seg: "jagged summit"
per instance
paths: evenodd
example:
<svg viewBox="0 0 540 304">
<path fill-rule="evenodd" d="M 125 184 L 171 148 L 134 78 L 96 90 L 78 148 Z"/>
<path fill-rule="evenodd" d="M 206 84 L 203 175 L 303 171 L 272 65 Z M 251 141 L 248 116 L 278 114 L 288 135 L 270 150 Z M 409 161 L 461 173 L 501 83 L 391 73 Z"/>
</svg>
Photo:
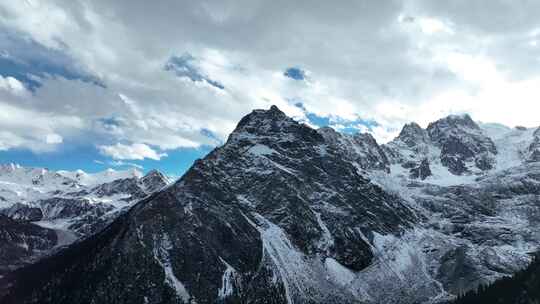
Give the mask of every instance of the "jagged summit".
<svg viewBox="0 0 540 304">
<path fill-rule="evenodd" d="M 398 137 L 410 134 L 416 134 L 421 133 L 424 129 L 419 125 L 415 122 L 411 122 L 404 125 Z"/>
<path fill-rule="evenodd" d="M 163 187 L 167 185 L 171 182 L 168 177 L 167 177 L 157 169 L 152 169 L 145 175 L 140 179 L 140 181 L 143 185 L 144 189 L 149 193 L 151 193 L 158 190 Z"/>
<path fill-rule="evenodd" d="M 396 139 L 401 141 L 410 147 L 416 146 L 423 143 L 428 143 L 429 139 L 427 131 L 425 130 L 416 123 L 412 121 L 411 123 L 405 124 L 401 131 Z"/>
<path fill-rule="evenodd" d="M 454 127 L 467 127 L 475 129 L 479 129 L 479 127 L 475 121 L 474 123 L 474 121 L 469 114 L 452 114 L 433 122 L 428 125 L 429 130 L 431 125 L 440 125 L 438 126 L 446 125 Z"/>
<path fill-rule="evenodd" d="M 442 139 L 446 138 L 450 136 L 458 136 L 470 134 L 478 134 L 482 132 L 479 126 L 471 118 L 467 113 L 463 115 L 451 115 L 433 122 L 428 125 L 427 130 L 431 139 L 438 142 Z"/>
<path fill-rule="evenodd" d="M 293 119 L 289 117 L 275 106 L 271 106 L 269 110 L 255 110 L 241 119 L 234 131 L 229 135 L 228 143 L 237 142 L 247 143 L 254 140 L 259 141 L 290 142 L 297 140 L 316 141 L 322 141 L 322 137 L 313 129 L 303 124 L 297 122 Z"/>
<path fill-rule="evenodd" d="M 143 177 L 143 178 L 147 178 L 157 176 L 163 178 L 165 178 L 164 174 L 160 171 L 157 169 L 150 169 Z"/>
<path fill-rule="evenodd" d="M 442 164 L 454 175 L 470 174 L 473 167 L 483 171 L 492 169 L 495 164 L 495 156 L 497 153 L 497 149 L 494 143 L 476 123 L 471 118 L 468 114 L 462 115 L 452 115 L 429 124 L 427 130 L 430 138 L 441 151 L 440 159 Z"/>
<path fill-rule="evenodd" d="M 289 124 L 295 121 L 291 118 L 290 118 L 276 106 L 272 105 L 268 110 L 260 109 L 254 110 L 249 114 L 245 116 L 241 119 L 233 133 L 238 131 L 247 129 L 250 130 L 255 127 L 270 128 L 282 125 L 283 124 Z"/>
</svg>

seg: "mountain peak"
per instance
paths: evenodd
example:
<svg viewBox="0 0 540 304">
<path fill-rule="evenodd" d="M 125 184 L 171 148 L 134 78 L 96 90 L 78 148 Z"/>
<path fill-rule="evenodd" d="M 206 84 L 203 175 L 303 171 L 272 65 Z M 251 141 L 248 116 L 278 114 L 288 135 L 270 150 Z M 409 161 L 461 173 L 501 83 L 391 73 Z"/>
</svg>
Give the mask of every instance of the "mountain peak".
<svg viewBox="0 0 540 304">
<path fill-rule="evenodd" d="M 143 180 L 148 179 L 152 179 L 156 178 L 164 180 L 168 180 L 168 178 L 160 171 L 156 169 L 151 169 L 153 170 L 148 171 L 148 173 L 142 177 L 140 178 Z"/>
<path fill-rule="evenodd" d="M 429 124 L 427 129 L 430 139 L 441 148 L 441 162 L 452 174 L 457 175 L 467 174 L 471 172 L 470 168 L 475 167 L 482 171 L 489 170 L 493 168 L 495 161 L 494 155 L 498 154 L 495 144 L 475 122 L 471 118 L 467 113 L 462 115 L 451 115 Z"/>
<path fill-rule="evenodd" d="M 358 140 L 363 141 L 364 141 L 368 144 L 373 145 L 377 145 L 378 147 L 378 144 L 376 140 L 371 133 L 365 132 L 359 132 L 357 133 L 352 136 Z"/>
<path fill-rule="evenodd" d="M 262 127 L 267 126 L 281 122 L 289 122 L 293 120 L 288 117 L 276 106 L 272 105 L 269 110 L 260 109 L 254 110 L 249 114 L 243 117 L 238 124 L 234 132 L 236 132 L 240 130 L 249 129 L 253 127 Z"/>
<path fill-rule="evenodd" d="M 467 128 L 479 130 L 480 128 L 472 119 L 469 114 L 464 114 L 456 115 L 454 114 L 440 119 L 434 122 L 429 124 L 428 130 L 433 128 L 435 126 L 446 128 L 451 127 L 449 128 L 454 128 L 458 127 L 463 128 Z"/>
<path fill-rule="evenodd" d="M 424 143 L 428 142 L 428 136 L 427 131 L 420 127 L 421 126 L 414 122 L 409 123 L 405 124 L 401 131 L 396 139 L 397 139 L 405 143 L 407 146 L 412 147 L 417 145 L 420 143 Z"/>
<path fill-rule="evenodd" d="M 300 137 L 321 136 L 316 131 L 304 125 L 297 122 L 293 119 L 289 117 L 276 106 L 272 106 L 267 110 L 255 110 L 242 118 L 235 129 L 229 137 L 228 142 L 245 139 L 252 139 L 256 137 L 282 137 L 285 135 L 296 137 Z"/>
<path fill-rule="evenodd" d="M 275 105 L 272 105 L 269 110 L 269 111 L 280 112 L 282 113 L 280 109 Z"/>
<path fill-rule="evenodd" d="M 422 131 L 423 131 L 422 127 L 415 122 L 411 122 L 404 125 L 400 133 L 401 136 L 401 134 L 414 133 L 418 133 Z"/>
<path fill-rule="evenodd" d="M 482 129 L 471 118 L 467 113 L 462 115 L 450 115 L 444 118 L 442 118 L 434 122 L 430 123 L 426 129 L 431 139 L 432 140 L 438 143 L 442 140 L 452 136 L 455 137 L 462 137 L 467 135 L 465 134 L 476 136 L 486 137 L 483 133 Z"/>
<path fill-rule="evenodd" d="M 169 184 L 170 180 L 162 173 L 158 170 L 156 169 L 152 169 L 145 175 L 141 178 L 141 182 L 143 185 L 146 191 L 149 193 L 156 191 Z"/>
</svg>

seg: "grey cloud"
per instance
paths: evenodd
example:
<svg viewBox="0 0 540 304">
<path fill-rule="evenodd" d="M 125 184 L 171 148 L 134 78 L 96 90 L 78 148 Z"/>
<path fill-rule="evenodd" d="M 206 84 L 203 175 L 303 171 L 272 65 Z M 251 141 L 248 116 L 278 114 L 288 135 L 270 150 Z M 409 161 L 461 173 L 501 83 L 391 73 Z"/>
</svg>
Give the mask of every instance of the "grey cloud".
<svg viewBox="0 0 540 304">
<path fill-rule="evenodd" d="M 538 12 L 540 9 L 540 2 L 532 0 L 520 0 L 516 1 L 494 0 L 466 1 L 468 0 L 438 1 L 421 0 L 417 2 L 418 9 L 423 12 L 429 15 L 453 21 L 460 29 L 481 31 L 485 34 L 500 34 L 517 33 L 529 31 L 540 24 L 538 17 Z"/>
<path fill-rule="evenodd" d="M 538 75 L 538 70 L 533 63 L 539 60 L 538 54 L 540 46 L 540 20 L 537 15 L 540 10 L 540 2 L 527 0 L 521 1 L 490 0 L 474 1 L 459 0 L 455 1 L 433 1 L 422 0 L 414 2 L 412 9 L 415 13 L 430 16 L 451 22 L 455 27 L 457 35 L 446 43 L 453 44 L 455 48 L 465 53 L 474 53 L 484 55 L 494 59 L 499 69 L 512 79 L 517 80 L 529 77 L 533 75 Z"/>
<path fill-rule="evenodd" d="M 29 49 L 19 37 L 0 44 L 13 58 L 21 60 L 52 61 L 88 74 L 103 82 L 102 88 L 82 79 L 64 75 L 44 79 L 41 87 L 30 97 L 14 97 L 4 102 L 24 109 L 61 116 L 76 116 L 83 122 L 91 139 L 109 145 L 119 142 L 147 144 L 165 150 L 182 146 L 215 145 L 218 139 L 223 140 L 239 118 L 252 109 L 300 96 L 308 109 L 329 113 L 340 107 L 365 117 L 386 116 L 377 111 L 377 105 L 384 100 L 395 100 L 402 104 L 416 106 L 445 90 L 456 88 L 472 91 L 479 89 L 452 71 L 439 55 L 453 52 L 490 57 L 503 70 L 514 76 L 530 77 L 537 74 L 530 62 L 536 59 L 529 32 L 539 25 L 534 15 L 537 4 L 526 2 L 509 5 L 505 2 L 435 1 L 372 1 L 318 2 L 316 6 L 310 1 L 152 1 L 87 1 L 60 0 L 40 3 L 43 7 L 15 10 L 12 3 L 0 5 L 0 22 L 6 29 L 1 31 L 31 38 L 35 45 Z M 455 33 L 427 35 L 417 28 L 423 17 L 437 18 L 451 25 Z M 298 66 L 314 75 L 313 82 L 290 81 L 283 76 L 284 67 Z M 51 20 L 51 27 L 37 29 L 22 21 L 29 12 L 42 15 Z M 66 19 L 47 16 L 47 11 L 62 10 Z M 189 59 L 181 54 L 191 54 Z"/>
<path fill-rule="evenodd" d="M 33 90 L 40 86 L 44 78 L 54 77 L 58 76 L 72 80 L 80 80 L 92 83 L 100 86 L 104 86 L 97 77 L 95 77 L 84 71 L 78 62 L 66 54 L 66 50 L 49 49 L 38 43 L 24 33 L 12 31 L 4 27 L 0 27 L 0 74 L 4 76 L 11 76 L 23 81 L 28 88 Z"/>
</svg>

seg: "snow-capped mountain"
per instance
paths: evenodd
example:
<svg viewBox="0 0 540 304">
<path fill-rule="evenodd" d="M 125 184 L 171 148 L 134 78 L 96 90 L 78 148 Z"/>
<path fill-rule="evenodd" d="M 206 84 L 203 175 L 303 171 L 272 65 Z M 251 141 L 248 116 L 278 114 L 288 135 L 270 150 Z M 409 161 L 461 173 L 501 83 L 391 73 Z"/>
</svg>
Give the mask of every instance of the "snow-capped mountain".
<svg viewBox="0 0 540 304">
<path fill-rule="evenodd" d="M 16 164 L 5 164 L 0 166 L 0 208 L 5 208 L 10 206 L 15 203 L 27 202 L 49 197 L 52 193 L 57 192 L 68 193 L 95 187 L 95 186 L 121 179 L 140 178 L 142 174 L 137 170 L 118 171 L 111 169 L 98 173 L 90 174 L 80 170 L 74 172 L 66 171 L 52 171 L 45 168 L 40 168 L 22 167 Z"/>
<path fill-rule="evenodd" d="M 493 168 L 494 158 L 497 153 L 497 149 L 492 141 L 485 133 L 467 114 L 460 116 L 453 115 L 429 124 L 427 131 L 431 140 L 437 147 L 441 149 L 440 159 L 441 163 L 454 175 L 459 175 L 492 169 Z"/>
<path fill-rule="evenodd" d="M 523 128 L 514 129 L 492 124 L 477 124 L 468 115 L 447 117 L 430 124 L 425 130 L 415 123 L 407 124 L 396 139 L 381 146 L 369 135 L 342 135 L 328 128 L 316 130 L 292 120 L 274 106 L 268 110 L 256 110 L 243 118 L 225 144 L 194 164 L 177 182 L 143 199 L 98 233 L 30 266 L 11 273 L 6 279 L 14 285 L 4 300 L 8 303 L 87 303 L 95 302 L 156 303 L 434 303 L 450 300 L 455 295 L 513 273 L 527 265 L 540 244 L 540 164 L 534 157 L 540 131 Z"/>
<path fill-rule="evenodd" d="M 166 186 L 170 182 L 163 174 L 154 170 L 144 176 L 137 170 L 121 171 L 109 170 L 93 174 L 83 172 L 53 171 L 42 168 L 27 168 L 12 164 L 0 165 L 0 224 L 4 228 L 1 232 L 4 239 L 3 245 L 7 246 L 6 253 L 0 261 L 0 276 L 14 269 L 33 261 L 59 248 L 70 244 L 78 239 L 92 234 L 107 225 L 122 211 L 149 194 Z"/>
<path fill-rule="evenodd" d="M 344 156 L 364 170 L 382 170 L 388 172 L 390 164 L 387 156 L 381 147 L 377 143 L 371 134 L 367 133 L 359 133 L 352 135 L 339 133 L 329 127 L 324 127 L 317 130 L 324 138 L 327 143 L 340 151 Z"/>
</svg>

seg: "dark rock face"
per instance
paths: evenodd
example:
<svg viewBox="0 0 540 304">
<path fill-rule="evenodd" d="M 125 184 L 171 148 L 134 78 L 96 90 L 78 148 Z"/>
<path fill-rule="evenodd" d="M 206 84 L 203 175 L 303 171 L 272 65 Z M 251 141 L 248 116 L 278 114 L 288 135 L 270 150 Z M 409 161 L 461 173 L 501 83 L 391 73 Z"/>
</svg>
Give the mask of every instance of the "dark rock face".
<svg viewBox="0 0 540 304">
<path fill-rule="evenodd" d="M 120 194 L 126 194 L 130 195 L 124 199 L 127 201 L 135 199 L 139 199 L 162 188 L 168 184 L 168 179 L 160 172 L 156 170 L 152 170 L 139 179 L 137 178 L 130 178 L 118 179 L 108 183 L 104 183 L 97 186 L 90 190 L 89 193 L 93 194 L 99 197 L 112 196 Z"/>
<path fill-rule="evenodd" d="M 38 202 L 41 208 L 43 215 L 42 219 L 51 219 L 72 218 L 82 216 L 89 213 L 95 213 L 98 217 L 109 211 L 112 210 L 112 206 L 101 203 L 96 204 L 92 204 L 89 200 L 83 199 L 57 198 L 52 198 L 50 199 L 42 200 Z"/>
<path fill-rule="evenodd" d="M 147 194 L 152 193 L 159 190 L 164 187 L 169 183 L 169 181 L 167 177 L 157 170 L 151 170 L 144 176 L 140 179 L 140 183 Z"/>
<path fill-rule="evenodd" d="M 34 224 L 16 221 L 4 215 L 0 215 L 0 278 L 8 273 L 8 272 L 34 260 L 55 246 L 57 242 L 57 237 L 54 230 L 43 228 Z"/>
<path fill-rule="evenodd" d="M 37 202 L 41 209 L 43 216 L 41 220 L 58 220 L 60 219 L 69 220 L 70 224 L 66 228 L 81 235 L 86 235 L 93 233 L 102 228 L 112 220 L 112 218 L 108 219 L 103 216 L 115 209 L 112 205 L 103 203 L 93 203 L 86 199 L 68 198 L 53 198 L 49 199 L 43 200 Z"/>
<path fill-rule="evenodd" d="M 28 205 L 20 203 L 16 203 L 10 207 L 6 209 L 0 209 L 0 213 L 15 220 L 24 221 L 38 221 L 42 219 L 43 215 L 41 209 L 36 207 L 32 207 Z"/>
<path fill-rule="evenodd" d="M 128 193 L 136 197 L 144 197 L 146 193 L 140 188 L 138 184 L 138 180 L 134 178 L 128 178 L 126 179 L 121 179 L 113 181 L 109 183 L 102 184 L 96 187 L 89 192 L 92 193 L 99 197 L 112 196 L 118 194 Z"/>
<path fill-rule="evenodd" d="M 432 175 L 429 165 L 428 159 L 424 159 L 418 167 L 411 168 L 410 171 L 410 178 L 415 179 L 419 179 L 424 180 L 428 177 Z"/>
<path fill-rule="evenodd" d="M 425 144 L 429 142 L 429 136 L 426 130 L 422 129 L 417 123 L 411 122 L 413 123 L 406 124 L 402 129 L 400 133 L 397 138 L 404 143 L 409 147 L 415 147 L 423 143 Z"/>
<path fill-rule="evenodd" d="M 367 133 L 358 133 L 353 136 L 355 143 L 356 143 L 363 148 L 366 161 L 362 161 L 356 160 L 359 164 L 367 169 L 376 169 L 383 170 L 389 172 L 389 161 L 385 154 L 383 150 L 378 144 L 375 139 L 371 134 Z"/>
<path fill-rule="evenodd" d="M 527 161 L 532 162 L 536 162 L 540 161 L 540 127 L 534 132 L 533 136 L 533 140 L 528 149 L 528 154 Z"/>
<path fill-rule="evenodd" d="M 474 260 L 467 256 L 467 248 L 462 247 L 458 247 L 452 250 L 451 250 L 444 255 L 441 260 L 441 265 L 438 271 L 438 277 L 442 284 L 446 286 L 448 290 L 454 294 L 459 294 L 461 291 L 469 289 L 471 285 L 475 286 L 481 278 L 480 274 L 477 273 Z"/>
<path fill-rule="evenodd" d="M 380 170 L 389 172 L 389 161 L 383 149 L 378 144 L 371 134 L 367 133 L 358 133 L 354 135 L 341 134 L 329 127 L 325 127 L 317 130 L 323 137 L 326 143 L 338 151 L 349 160 L 358 164 L 362 170 Z"/>
<path fill-rule="evenodd" d="M 371 264 L 374 254 L 368 240 L 375 233 L 399 233 L 419 219 L 399 198 L 388 194 L 359 175 L 355 166 L 345 160 L 340 151 L 327 143 L 322 135 L 309 127 L 296 123 L 274 107 L 267 111 L 257 110 L 242 119 L 223 147 L 216 149 L 193 166 L 176 184 L 142 201 L 102 232 L 66 250 L 63 255 L 51 258 L 14 274 L 16 281 L 33 269 L 44 274 L 37 280 L 24 286 L 19 282 L 7 301 L 51 303 L 123 302 L 176 303 L 180 301 L 203 303 L 227 302 L 284 303 L 288 298 L 301 303 L 357 303 L 350 291 L 329 276 L 337 269 L 361 270 Z M 77 252 L 86 252 L 81 257 Z"/>
<path fill-rule="evenodd" d="M 427 131 L 431 140 L 441 149 L 440 159 L 442 164 L 447 167 L 450 172 L 456 175 L 461 175 L 469 172 L 467 164 L 471 163 L 477 168 L 481 170 L 490 170 L 493 166 L 494 160 L 493 156 L 497 154 L 497 149 L 491 139 L 485 135 L 478 125 L 467 115 L 461 116 L 450 116 L 429 124 Z"/>
<path fill-rule="evenodd" d="M 398 136 L 392 141 L 382 146 L 382 148 L 388 159 L 390 164 L 400 164 L 402 168 L 409 169 L 410 176 L 416 176 L 416 174 L 410 170 L 422 167 L 423 160 L 426 160 L 429 166 L 430 149 L 433 145 L 427 131 L 423 129 L 415 122 L 405 124 Z"/>
</svg>

